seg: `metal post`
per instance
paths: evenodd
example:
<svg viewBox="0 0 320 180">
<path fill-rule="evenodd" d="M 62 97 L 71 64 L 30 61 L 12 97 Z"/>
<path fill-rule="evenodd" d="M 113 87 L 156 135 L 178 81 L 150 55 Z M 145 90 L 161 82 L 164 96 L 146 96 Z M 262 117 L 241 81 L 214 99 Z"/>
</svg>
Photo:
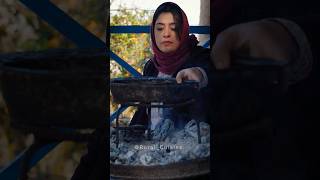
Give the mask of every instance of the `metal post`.
<svg viewBox="0 0 320 180">
<path fill-rule="evenodd" d="M 151 137 L 151 102 L 148 107 L 147 105 L 148 115 L 148 123 L 147 136 L 148 141 L 149 140 L 153 139 Z"/>
<path fill-rule="evenodd" d="M 200 125 L 200 123 L 198 119 L 196 120 L 197 124 L 197 132 L 198 140 L 198 144 L 201 144 L 201 140 L 200 127 L 199 123 Z"/>
<path fill-rule="evenodd" d="M 119 141 L 119 121 L 120 111 L 117 112 L 116 121 L 116 146 L 118 149 Z"/>
</svg>

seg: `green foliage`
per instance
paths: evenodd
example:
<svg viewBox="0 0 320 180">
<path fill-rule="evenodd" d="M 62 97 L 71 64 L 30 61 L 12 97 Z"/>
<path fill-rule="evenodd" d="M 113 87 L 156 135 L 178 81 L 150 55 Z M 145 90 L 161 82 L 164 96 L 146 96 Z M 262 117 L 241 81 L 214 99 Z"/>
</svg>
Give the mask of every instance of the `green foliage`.
<svg viewBox="0 0 320 180">
<path fill-rule="evenodd" d="M 151 57 L 150 44 L 150 38 L 149 34 L 111 34 L 110 41 L 110 49 L 116 54 L 123 59 L 141 73 L 142 73 L 143 67 L 146 61 Z M 120 25 L 146 25 L 150 24 L 152 16 L 150 11 L 134 9 L 135 10 L 127 10 L 120 7 L 116 15 L 111 16 L 110 22 L 111 26 Z M 131 76 L 125 69 L 118 65 L 115 61 L 111 60 L 110 63 L 110 78 L 121 77 L 126 77 Z M 126 112 L 122 113 L 123 117 L 121 118 L 129 119 L 133 116 L 134 108 L 130 107 Z M 117 105 L 111 102 L 110 103 L 110 111 L 113 112 L 116 110 Z M 112 96 L 110 99 L 112 100 Z"/>
<path fill-rule="evenodd" d="M 0 52 L 25 51 L 44 50 L 50 48 L 73 48 L 76 46 L 52 27 L 18 1 L 10 0 L 4 0 L 0 2 Z M 104 41 L 106 36 L 105 23 L 106 18 L 105 13 L 105 8 L 106 6 L 104 1 L 86 0 L 66 0 L 52 0 L 53 3 L 83 26 L 89 31 Z"/>
<path fill-rule="evenodd" d="M 149 34 L 111 34 L 110 41 L 110 49 L 119 56 L 140 72 L 142 72 L 143 66 L 146 61 L 151 55 L 149 39 Z M 110 22 L 111 26 L 118 25 L 148 25 L 151 21 L 151 15 L 149 11 L 136 9 L 132 10 L 128 10 L 120 8 L 121 10 L 116 14 L 112 16 Z M 110 61 L 110 73 L 111 71 L 110 78 L 119 77 L 126 77 L 130 75 L 126 70 L 118 65 L 114 61 Z"/>
</svg>

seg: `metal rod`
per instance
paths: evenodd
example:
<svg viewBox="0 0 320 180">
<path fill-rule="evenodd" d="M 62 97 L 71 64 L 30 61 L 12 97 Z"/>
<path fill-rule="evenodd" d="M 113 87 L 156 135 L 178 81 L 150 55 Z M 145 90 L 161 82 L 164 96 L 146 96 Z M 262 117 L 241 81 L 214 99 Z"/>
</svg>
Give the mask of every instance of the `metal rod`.
<svg viewBox="0 0 320 180">
<path fill-rule="evenodd" d="M 148 113 L 148 124 L 147 135 L 147 139 L 150 140 L 151 140 L 151 102 L 149 107 L 147 107 Z"/>
<path fill-rule="evenodd" d="M 52 141 L 48 140 L 40 139 L 36 134 L 35 137 L 34 141 L 28 149 L 26 150 L 25 155 L 22 159 L 20 166 L 19 180 L 27 180 L 29 179 L 28 174 L 30 168 L 29 168 L 32 158 L 32 157 L 39 148 L 50 143 Z"/>
<path fill-rule="evenodd" d="M 119 121 L 120 111 L 118 111 L 116 117 L 116 148 L 118 148 L 119 144 Z"/>
<path fill-rule="evenodd" d="M 50 1 L 23 0 L 20 0 L 21 2 L 40 17 L 66 37 L 74 43 L 79 47 L 84 48 L 106 48 L 106 43 L 89 31 L 63 11 Z"/>
<path fill-rule="evenodd" d="M 197 124 L 197 132 L 198 140 L 198 144 L 201 144 L 201 138 L 200 129 L 200 125 L 198 124 L 200 124 L 198 119 L 196 120 Z"/>
<path fill-rule="evenodd" d="M 149 33 L 150 31 L 150 26 L 143 26 L 137 25 L 133 25 L 131 26 L 111 26 L 110 29 L 110 33 Z M 209 34 L 210 32 L 210 26 L 190 26 L 190 33 L 201 34 Z"/>
</svg>

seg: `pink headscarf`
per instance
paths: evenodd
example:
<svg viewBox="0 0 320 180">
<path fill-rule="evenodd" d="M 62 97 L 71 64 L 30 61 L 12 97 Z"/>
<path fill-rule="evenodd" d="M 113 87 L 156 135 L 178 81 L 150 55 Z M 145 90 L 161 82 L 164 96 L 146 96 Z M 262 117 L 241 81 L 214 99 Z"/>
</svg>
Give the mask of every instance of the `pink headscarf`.
<svg viewBox="0 0 320 180">
<path fill-rule="evenodd" d="M 152 59 L 153 62 L 155 66 L 158 70 L 159 71 L 166 74 L 172 74 L 176 72 L 185 62 L 190 54 L 191 49 L 195 47 L 198 43 L 198 42 L 197 38 L 193 35 L 189 35 L 189 25 L 188 20 L 185 13 L 184 12 L 179 6 L 174 3 L 170 2 L 166 2 L 166 4 L 171 5 L 177 6 L 179 9 L 181 13 L 182 17 L 182 31 L 179 37 L 180 37 L 180 45 L 176 51 L 168 53 L 163 53 L 165 52 L 160 51 L 156 44 L 154 33 L 154 28 L 156 19 L 153 19 L 153 21 L 151 25 L 151 32 L 152 48 L 154 55 Z M 164 2 L 162 5 L 165 4 Z"/>
</svg>

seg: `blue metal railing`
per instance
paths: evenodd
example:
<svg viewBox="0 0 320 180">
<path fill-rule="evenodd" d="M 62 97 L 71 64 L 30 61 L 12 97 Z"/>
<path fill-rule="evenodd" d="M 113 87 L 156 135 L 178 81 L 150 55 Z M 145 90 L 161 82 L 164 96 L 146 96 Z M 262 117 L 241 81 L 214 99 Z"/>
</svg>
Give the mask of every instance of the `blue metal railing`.
<svg viewBox="0 0 320 180">
<path fill-rule="evenodd" d="M 144 26 L 133 25 L 129 26 L 112 26 L 110 30 L 110 33 L 149 33 L 150 31 L 150 26 Z M 210 32 L 210 27 L 208 26 L 190 26 L 190 33 L 203 34 L 209 34 Z"/>
<path fill-rule="evenodd" d="M 110 33 L 115 33 L 119 34 L 120 33 L 149 33 L 150 31 L 150 26 L 111 26 L 110 31 Z M 142 75 L 137 71 L 124 60 L 122 59 L 110 50 L 110 58 L 114 60 L 120 65 L 126 69 L 129 73 L 135 77 L 138 77 Z M 190 33 L 201 34 L 209 34 L 210 32 L 210 27 L 208 26 L 190 26 Z M 128 106 L 122 106 L 110 115 L 110 123 L 112 122 L 116 119 L 116 115 L 123 112 L 127 107 Z M 210 40 L 208 40 L 201 46 L 206 47 L 210 46 Z"/>
<path fill-rule="evenodd" d="M 110 33 L 118 33 L 116 34 L 125 33 L 149 33 L 150 31 L 150 26 L 141 26 L 133 25 L 131 26 L 111 26 L 110 31 Z M 142 75 L 126 62 L 126 61 L 122 59 L 117 55 L 114 52 L 110 51 L 110 58 L 114 60 L 120 65 L 128 71 L 132 76 L 137 77 Z M 201 34 L 209 34 L 210 32 L 210 27 L 208 26 L 190 26 L 190 33 Z M 210 40 L 208 40 L 201 46 L 208 47 L 210 43 Z"/>
<path fill-rule="evenodd" d="M 118 64 L 124 68 L 135 77 L 138 77 L 142 75 L 125 61 L 122 59 L 117 55 L 111 51 L 109 51 L 109 55 L 111 59 L 115 60 Z"/>
</svg>

